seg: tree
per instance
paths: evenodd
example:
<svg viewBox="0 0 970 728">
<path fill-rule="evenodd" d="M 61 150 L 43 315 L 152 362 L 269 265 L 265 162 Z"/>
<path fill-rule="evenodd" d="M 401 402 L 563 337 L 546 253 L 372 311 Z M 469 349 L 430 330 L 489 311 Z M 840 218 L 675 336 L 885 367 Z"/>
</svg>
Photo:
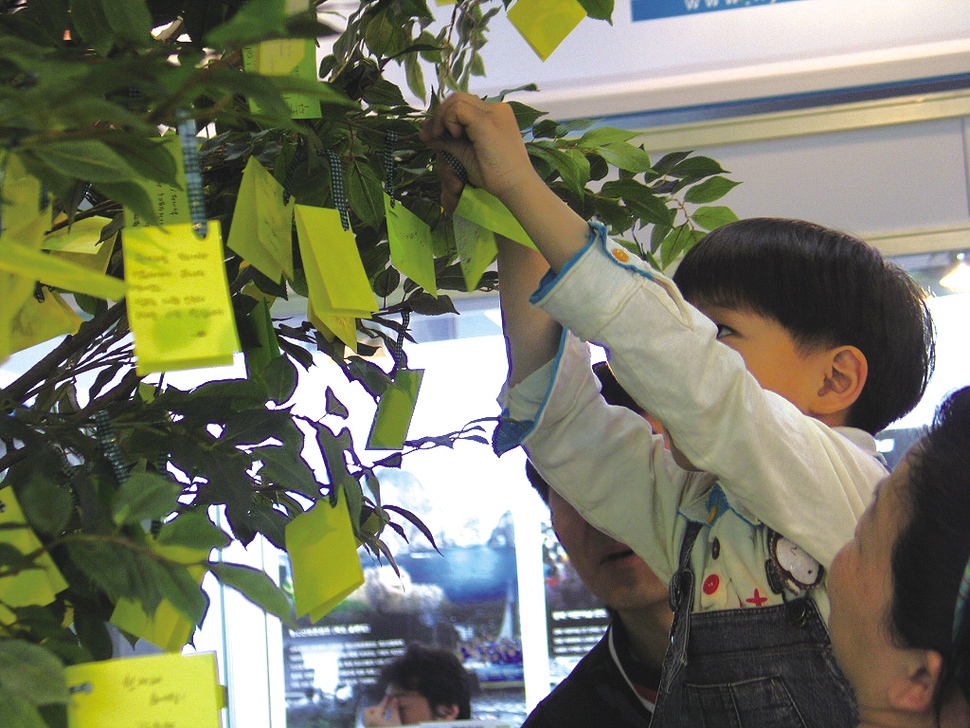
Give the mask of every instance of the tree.
<svg viewBox="0 0 970 728">
<path fill-rule="evenodd" d="M 0 358 L 14 350 L 21 319 L 42 302 L 69 300 L 86 315 L 75 332 L 0 393 L 0 502 L 13 493 L 28 526 L 0 522 L 0 714 L 25 726 L 62 725 L 66 696 L 60 666 L 111 657 L 106 624 L 120 599 L 135 602 L 150 616 L 165 599 L 193 625 L 202 622 L 207 604 L 197 574 L 206 570 L 284 620 L 293 610 L 286 597 L 263 572 L 221 562 L 218 551 L 234 540 L 248 545 L 258 534 L 285 550 L 287 524 L 319 501 L 346 498 L 355 536 L 373 555 L 392 559 L 384 540 L 390 529 L 403 535 L 402 519 L 423 527 L 419 515 L 381 501 L 375 468 L 398 467 L 408 452 L 468 440 L 486 443 L 484 421 L 458 431 L 411 441 L 378 460 L 355 443 L 345 425 L 348 409 L 327 389 L 327 417 L 313 422 L 293 412 L 292 393 L 319 351 L 379 400 L 408 364 L 402 349 L 412 316 L 454 312 L 450 298 L 410 279 L 392 261 L 384 205 L 384 190 L 430 228 L 433 241 L 433 283 L 437 291 L 496 288 L 497 274 L 463 268 L 454 220 L 441 214 L 435 154 L 420 143 L 417 131 L 426 111 L 410 105 L 387 71 L 401 65 L 411 94 L 429 105 L 485 73 L 481 56 L 489 20 L 504 7 L 494 0 L 461 0 L 444 23 L 437 22 L 424 0 L 364 0 L 339 34 L 327 24 L 324 1 L 294 14 L 282 0 L 8 0 L 0 4 L 0 136 L 4 144 L 0 248 Z M 299 324 L 270 319 L 274 300 L 308 298 L 314 272 L 290 220 L 285 245 L 293 255 L 293 270 L 275 278 L 234 249 L 220 245 L 236 330 L 246 355 L 248 378 L 213 382 L 183 392 L 136 367 L 127 301 L 98 298 L 126 275 L 122 240 L 135 234 L 132 221 L 160 222 L 147 186 L 152 181 L 181 189 L 195 168 L 190 143 L 184 177 L 159 128 L 184 130 L 191 120 L 207 132 L 197 140 L 205 219 L 220 222 L 223 240 L 230 242 L 244 170 L 255 159 L 299 206 L 342 209 L 379 309 L 350 322 L 350 335 L 310 312 Z M 580 214 L 603 221 L 634 252 L 662 268 L 733 213 L 713 203 L 734 186 L 714 160 L 681 151 L 652 162 L 630 133 L 582 121 L 559 123 L 521 102 L 512 101 L 533 162 L 550 186 Z M 97 243 L 108 279 L 38 248 L 47 233 L 73 229 L 88 222 L 100 230 Z M 326 35 L 338 37 L 313 78 L 266 70 L 253 52 L 286 54 Z M 4 585 L 53 562 L 66 580 L 47 603 L 20 603 Z M 393 353 L 394 367 L 387 372 L 368 358 L 381 345 Z M 187 561 L 162 546 L 213 554 Z M 587 1 L 589 15 L 608 18 L 612 7 Z M 320 477 L 306 460 L 313 449 L 327 466 Z M 17 678 L 28 667 L 35 680 Z M 424 75 L 435 74 L 430 94 Z"/>
</svg>

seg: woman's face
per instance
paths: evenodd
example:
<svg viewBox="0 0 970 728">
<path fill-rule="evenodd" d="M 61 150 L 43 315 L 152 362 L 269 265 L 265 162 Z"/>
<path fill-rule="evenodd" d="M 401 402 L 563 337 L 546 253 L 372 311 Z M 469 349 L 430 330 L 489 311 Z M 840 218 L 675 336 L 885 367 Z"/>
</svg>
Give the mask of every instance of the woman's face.
<svg viewBox="0 0 970 728">
<path fill-rule="evenodd" d="M 854 689 L 861 710 L 881 707 L 886 695 L 885 680 L 892 675 L 893 659 L 900 651 L 892 642 L 888 625 L 892 593 L 891 559 L 894 545 L 904 522 L 907 500 L 903 497 L 908 469 L 905 459 L 891 475 L 877 486 L 872 502 L 858 522 L 853 539 L 842 548 L 833 561 L 828 577 L 828 588 L 831 605 L 829 624 L 832 644 L 837 661 Z"/>
</svg>

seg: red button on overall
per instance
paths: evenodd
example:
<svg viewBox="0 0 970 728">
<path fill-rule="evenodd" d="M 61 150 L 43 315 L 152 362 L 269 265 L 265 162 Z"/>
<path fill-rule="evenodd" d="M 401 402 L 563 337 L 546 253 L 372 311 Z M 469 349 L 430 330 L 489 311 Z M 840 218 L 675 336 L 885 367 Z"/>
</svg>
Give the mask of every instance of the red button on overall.
<svg viewBox="0 0 970 728">
<path fill-rule="evenodd" d="M 708 595 L 714 594 L 718 589 L 720 580 L 718 574 L 710 574 L 705 580 L 703 586 L 703 592 Z"/>
</svg>

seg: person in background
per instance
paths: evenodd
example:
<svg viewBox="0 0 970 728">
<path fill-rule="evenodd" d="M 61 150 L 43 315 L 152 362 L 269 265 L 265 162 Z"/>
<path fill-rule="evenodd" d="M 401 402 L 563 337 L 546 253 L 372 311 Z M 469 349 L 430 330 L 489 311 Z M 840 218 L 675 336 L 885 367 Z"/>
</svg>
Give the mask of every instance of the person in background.
<svg viewBox="0 0 970 728">
<path fill-rule="evenodd" d="M 970 589 L 970 386 L 952 393 L 943 403 L 928 434 L 914 445 L 889 478 L 878 486 L 872 501 L 858 523 L 854 538 L 840 550 L 832 563 L 829 578 L 831 640 L 837 661 L 856 693 L 862 727 L 893 726 L 961 728 L 970 727 L 970 611 L 966 608 Z"/>
<path fill-rule="evenodd" d="M 526 476 L 549 508 L 553 527 L 573 567 L 588 590 L 607 607 L 612 619 L 606 633 L 565 679 L 530 713 L 522 728 L 580 728 L 593 725 L 607 725 L 618 728 L 649 725 L 656 701 L 662 663 L 669 643 L 669 634 L 673 615 L 669 607 L 667 587 L 630 547 L 593 528 L 571 505 L 548 486 L 531 463 L 526 461 Z M 593 368 L 601 383 L 601 393 L 606 401 L 647 416 L 619 384 L 606 362 L 598 362 Z"/>
<path fill-rule="evenodd" d="M 384 698 L 379 704 L 365 708 L 363 712 L 363 724 L 369 728 L 379 726 L 406 726 L 432 722 L 462 720 L 471 718 L 471 677 L 455 654 L 447 650 L 412 642 L 401 656 L 384 666 L 378 684 L 384 688 Z"/>
</svg>

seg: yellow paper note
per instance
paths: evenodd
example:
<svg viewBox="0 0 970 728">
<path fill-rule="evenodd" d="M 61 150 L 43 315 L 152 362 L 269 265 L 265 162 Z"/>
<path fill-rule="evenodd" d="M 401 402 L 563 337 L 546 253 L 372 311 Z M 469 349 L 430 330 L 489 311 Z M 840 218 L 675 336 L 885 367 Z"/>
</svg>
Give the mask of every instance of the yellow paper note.
<svg viewBox="0 0 970 728">
<path fill-rule="evenodd" d="M 83 293 L 97 297 L 118 300 L 125 296 L 125 283 L 120 279 L 104 275 L 50 254 L 16 245 L 11 245 L 3 249 L 3 255 L 0 259 L 0 270 L 19 274 L 34 281 L 38 280 L 45 284 L 74 292 Z M 1 245 L 6 235 L 0 238 Z"/>
<path fill-rule="evenodd" d="M 170 654 L 135 657 L 77 664 L 64 668 L 71 695 L 68 705 L 68 720 L 70 728 L 186 728 L 220 728 L 220 690 L 215 653 L 199 653 L 190 655 Z"/>
<path fill-rule="evenodd" d="M 507 12 L 508 18 L 539 57 L 544 61 L 573 30 L 587 14 L 578 0 L 518 0 Z"/>
<path fill-rule="evenodd" d="M 48 554 L 44 553 L 34 561 L 41 568 L 22 571 L 16 575 L 0 578 L 0 601 L 11 607 L 19 607 L 31 605 L 45 605 L 54 600 L 57 593 L 67 588 L 68 585 Z M 25 555 L 32 553 L 40 549 L 42 545 L 35 534 L 26 523 L 24 515 L 11 487 L 0 490 L 0 540 L 12 546 Z"/>
<path fill-rule="evenodd" d="M 338 211 L 334 209 L 296 205 L 295 212 L 299 244 L 309 291 L 309 296 L 317 315 L 339 315 L 357 317 L 367 317 L 378 308 L 358 251 L 355 237 L 352 232 L 343 230 Z"/>
<path fill-rule="evenodd" d="M 384 202 L 391 258 L 393 265 L 432 295 L 437 297 L 437 288 L 434 261 L 433 244 L 430 227 L 423 221 L 399 203 L 391 207 L 391 198 L 384 192 Z"/>
<path fill-rule="evenodd" d="M 123 598 L 118 600 L 109 622 L 132 634 L 141 638 L 169 652 L 176 652 L 186 645 L 196 626 L 173 606 L 169 599 L 163 599 L 152 616 L 147 615 L 139 601 Z M 168 558 L 184 564 L 193 564 L 207 560 L 209 551 L 190 548 L 178 545 L 164 545 L 150 539 L 148 543 L 152 550 Z M 204 566 L 191 566 L 188 570 L 193 579 L 200 585 L 206 572 Z"/>
<path fill-rule="evenodd" d="M 51 251 L 60 251 L 92 255 L 96 255 L 101 249 L 100 241 L 102 229 L 112 221 L 107 217 L 95 216 L 74 222 L 72 226 L 65 226 L 45 236 L 43 241 L 42 248 Z"/>
<path fill-rule="evenodd" d="M 308 301 L 308 319 L 313 325 L 329 342 L 337 338 L 356 353 L 358 352 L 356 318 L 348 316 L 324 315 L 317 315 L 313 308 L 312 301 Z"/>
<path fill-rule="evenodd" d="M 243 67 L 246 72 L 265 73 L 269 75 L 288 75 L 318 81 L 316 54 L 316 45 L 314 39 L 288 39 L 284 41 L 268 41 L 255 45 L 246 46 L 243 50 Z M 318 99 L 295 93 L 283 93 L 282 98 L 290 110 L 291 118 L 300 119 L 315 119 L 322 118 L 321 106 Z M 267 64 L 262 61 L 265 43 L 288 43 L 286 49 L 272 48 L 268 51 L 274 59 Z M 265 67 L 279 69 L 286 65 L 299 54 L 299 57 L 287 72 L 274 72 L 260 70 Z M 250 109 L 255 113 L 259 112 L 258 106 L 250 100 Z M 280 56 L 285 56 L 287 60 L 280 60 Z"/>
<path fill-rule="evenodd" d="M 30 296 L 12 321 L 11 332 L 11 349 L 14 353 L 62 335 L 76 333 L 82 320 L 73 309 L 65 303 L 62 297 L 55 291 L 45 290 L 43 302 Z"/>
<path fill-rule="evenodd" d="M 95 272 L 104 275 L 108 268 L 118 235 L 116 233 L 112 238 L 101 242 L 94 254 L 64 250 L 54 250 L 49 253 L 52 257 L 59 258 L 75 265 Z"/>
<path fill-rule="evenodd" d="M 395 375 L 394 382 L 381 396 L 367 444 L 368 449 L 385 449 L 400 450 L 404 445 L 415 407 L 424 371 L 420 370 L 398 370 Z"/>
<path fill-rule="evenodd" d="M 138 374 L 231 364 L 234 353 L 240 350 L 224 267 L 220 227 L 217 221 L 209 221 L 207 238 L 199 239 L 189 224 L 171 225 L 166 228 L 144 227 L 125 230 L 123 237 L 126 275 L 129 290 L 128 303 L 129 322 L 134 335 Z"/>
<path fill-rule="evenodd" d="M 292 235 L 294 198 L 290 198 L 286 205 L 283 201 L 283 188 L 267 170 L 254 157 L 250 157 L 243 173 L 227 243 L 228 247 L 238 254 L 273 281 L 279 282 L 284 272 L 288 279 L 293 279 Z"/>
<path fill-rule="evenodd" d="M 331 507 L 328 500 L 321 500 L 309 511 L 293 519 L 286 527 L 286 548 L 291 562 L 296 612 L 297 616 L 310 615 L 313 621 L 319 620 L 362 584 L 364 579 L 345 497 L 339 488 L 336 507 Z"/>
<path fill-rule="evenodd" d="M 454 214 L 472 222 L 532 249 L 537 250 L 534 244 L 509 210 L 495 197 L 481 188 L 476 188 L 466 185 L 464 189 Z"/>
<path fill-rule="evenodd" d="M 456 247 L 458 252 L 459 261 L 465 280 L 467 292 L 475 290 L 483 274 L 495 259 L 497 255 L 497 246 L 493 232 L 477 224 L 455 215 L 453 221 Z"/>
<path fill-rule="evenodd" d="M 176 164 L 176 179 L 181 182 L 181 188 L 150 180 L 141 180 L 137 183 L 144 189 L 154 204 L 159 224 L 164 226 L 178 224 L 186 224 L 192 222 L 185 180 L 185 173 L 181 142 L 177 134 L 169 134 L 161 138 L 162 143 L 172 156 Z M 140 217 L 135 213 L 125 209 L 125 228 L 141 227 L 154 224 Z"/>
</svg>

